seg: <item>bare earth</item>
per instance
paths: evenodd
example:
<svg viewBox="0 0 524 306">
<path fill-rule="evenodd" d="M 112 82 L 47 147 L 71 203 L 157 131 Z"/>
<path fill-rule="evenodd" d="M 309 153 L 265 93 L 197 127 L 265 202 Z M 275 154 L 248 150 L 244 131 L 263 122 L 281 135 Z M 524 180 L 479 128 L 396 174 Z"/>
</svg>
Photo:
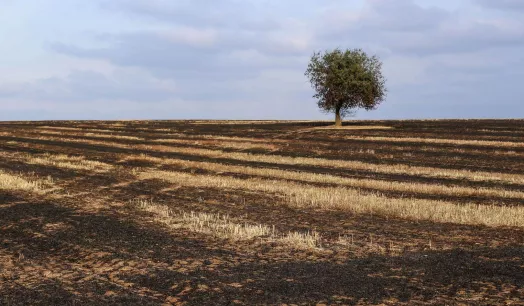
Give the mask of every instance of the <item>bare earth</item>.
<svg viewBox="0 0 524 306">
<path fill-rule="evenodd" d="M 524 120 L 356 121 L 341 129 L 330 128 L 326 122 L 298 121 L 125 121 L 0 122 L 0 305 L 261 305 L 318 305 L 524 305 Z"/>
</svg>

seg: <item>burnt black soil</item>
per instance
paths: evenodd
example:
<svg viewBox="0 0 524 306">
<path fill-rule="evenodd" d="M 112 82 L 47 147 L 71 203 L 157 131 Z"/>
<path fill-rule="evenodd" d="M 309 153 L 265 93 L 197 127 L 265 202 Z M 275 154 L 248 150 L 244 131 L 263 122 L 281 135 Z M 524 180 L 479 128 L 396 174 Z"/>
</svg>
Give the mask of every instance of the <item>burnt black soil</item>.
<svg viewBox="0 0 524 306">
<path fill-rule="evenodd" d="M 207 123 L 186 121 L 122 122 L 24 122 L 0 123 L 0 154 L 0 169 L 6 172 L 37 178 L 52 177 L 59 190 L 50 195 L 31 194 L 26 192 L 0 190 L 0 305 L 142 305 L 180 304 L 197 305 L 262 304 L 429 305 L 473 304 L 477 305 L 524 304 L 524 230 L 516 228 L 496 228 L 396 219 L 326 210 L 300 209 L 287 206 L 280 195 L 253 193 L 246 190 L 178 187 L 160 180 L 137 181 L 132 174 L 133 168 L 151 168 L 205 174 L 201 169 L 164 168 L 151 162 L 128 162 L 124 157 L 143 153 L 151 156 L 270 168 L 392 181 L 522 190 L 524 183 L 478 182 L 463 180 L 375 173 L 370 171 L 347 171 L 322 167 L 246 162 L 230 159 L 215 159 L 142 148 L 154 139 L 185 138 L 167 134 L 182 133 L 199 139 L 199 135 L 231 136 L 267 140 L 289 140 L 285 143 L 274 141 L 277 151 L 228 149 L 232 151 L 364 161 L 380 164 L 404 164 L 440 168 L 507 173 L 524 173 L 524 149 L 478 146 L 351 141 L 343 140 L 345 136 L 410 137 L 519 142 L 524 140 L 524 121 L 514 120 L 443 121 L 355 121 L 347 124 L 391 126 L 391 130 L 302 130 L 328 124 L 320 122 L 262 124 L 255 122 L 240 124 Z M 314 230 L 322 234 L 322 250 L 294 250 L 278 244 L 255 241 L 233 242 L 182 229 L 172 230 L 153 220 L 150 214 L 140 212 L 126 204 L 137 198 L 152 199 L 177 211 L 191 211 L 226 214 L 243 222 L 273 225 L 280 232 Z M 115 165 L 114 170 L 102 173 L 28 164 L 20 156 L 45 153 L 75 155 Z M 505 205 L 523 205 L 517 201 L 507 199 L 465 199 L 459 196 L 444 198 L 419 194 L 390 194 L 391 197 L 424 197 L 447 200 L 459 203 L 473 201 L 484 204 L 494 200 Z M 84 136 L 91 128 L 114 131 L 93 133 L 142 137 L 146 140 L 102 139 Z M 38 126 L 77 127 L 85 130 L 63 131 L 63 135 L 39 133 Z M 109 145 L 70 142 L 71 138 L 111 142 L 130 146 L 122 149 Z M 217 149 L 221 144 L 203 143 L 177 146 Z M 336 244 L 341 236 L 348 240 L 348 246 Z"/>
</svg>

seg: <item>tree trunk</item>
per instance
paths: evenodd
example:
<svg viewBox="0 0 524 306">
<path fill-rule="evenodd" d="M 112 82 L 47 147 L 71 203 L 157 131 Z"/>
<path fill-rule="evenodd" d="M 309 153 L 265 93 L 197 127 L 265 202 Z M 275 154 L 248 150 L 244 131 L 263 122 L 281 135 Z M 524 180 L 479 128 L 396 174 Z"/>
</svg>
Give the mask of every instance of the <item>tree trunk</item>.
<svg viewBox="0 0 524 306">
<path fill-rule="evenodd" d="M 336 117 L 335 126 L 337 127 L 341 127 L 342 125 L 342 120 L 341 116 L 340 109 L 337 108 L 336 111 Z"/>
</svg>

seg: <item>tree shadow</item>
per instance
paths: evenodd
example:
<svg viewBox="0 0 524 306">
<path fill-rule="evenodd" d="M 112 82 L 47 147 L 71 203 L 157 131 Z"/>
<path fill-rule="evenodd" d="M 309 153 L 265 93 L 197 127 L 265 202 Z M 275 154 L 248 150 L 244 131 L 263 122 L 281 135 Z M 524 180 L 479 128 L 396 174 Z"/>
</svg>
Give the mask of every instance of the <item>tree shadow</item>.
<svg viewBox="0 0 524 306">
<path fill-rule="evenodd" d="M 209 258 L 236 257 L 235 251 L 220 248 L 214 243 L 209 243 L 203 237 L 187 232 L 171 235 L 155 225 L 146 226 L 120 217 L 107 211 L 96 213 L 89 213 L 49 201 L 42 201 L 13 193 L 0 191 L 0 292 L 0 304 L 17 305 L 37 304 L 49 305 L 83 303 L 88 304 L 137 303 L 158 304 L 164 301 L 166 292 L 165 288 L 154 282 L 149 285 L 139 286 L 133 282 L 124 282 L 118 275 L 149 275 L 150 271 L 185 266 L 177 263 L 181 261 L 196 270 Z M 170 280 L 175 283 L 183 281 L 186 277 L 185 273 L 173 271 Z"/>
<path fill-rule="evenodd" d="M 399 257 L 376 256 L 358 259 L 351 259 L 344 263 L 302 261 L 295 262 L 249 263 L 239 265 L 220 274 L 199 273 L 207 281 L 203 281 L 194 275 L 193 282 L 187 286 L 190 290 L 181 299 L 197 305 L 211 300 L 226 302 L 225 297 L 233 297 L 245 304 L 277 304 L 282 303 L 305 304 L 325 303 L 362 304 L 387 304 L 414 303 L 447 304 L 479 302 L 479 305 L 489 305 L 500 304 L 510 301 L 518 303 L 524 301 L 524 248 L 520 246 L 495 249 L 482 248 L 471 250 L 457 250 L 420 253 L 408 253 Z M 220 293 L 210 290 L 198 290 L 204 284 L 208 287 L 221 287 Z"/>
</svg>

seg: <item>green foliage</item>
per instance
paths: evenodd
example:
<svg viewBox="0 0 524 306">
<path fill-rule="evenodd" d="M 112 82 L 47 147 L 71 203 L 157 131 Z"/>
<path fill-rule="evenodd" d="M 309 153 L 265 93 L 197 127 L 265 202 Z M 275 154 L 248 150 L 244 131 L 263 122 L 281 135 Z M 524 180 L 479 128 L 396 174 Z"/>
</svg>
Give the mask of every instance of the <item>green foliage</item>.
<svg viewBox="0 0 524 306">
<path fill-rule="evenodd" d="M 357 109 L 362 108 L 368 110 L 375 109 L 377 105 L 384 101 L 386 96 L 385 79 L 381 72 L 382 64 L 378 57 L 374 56 L 369 56 L 360 49 L 356 49 L 343 51 L 339 49 L 323 53 L 319 52 L 314 53 L 311 59 L 305 74 L 309 79 L 313 88 L 317 93 L 313 96 L 318 99 L 318 106 L 326 112 L 334 112 L 337 116 L 337 125 L 341 125 L 340 118 Z"/>
</svg>

